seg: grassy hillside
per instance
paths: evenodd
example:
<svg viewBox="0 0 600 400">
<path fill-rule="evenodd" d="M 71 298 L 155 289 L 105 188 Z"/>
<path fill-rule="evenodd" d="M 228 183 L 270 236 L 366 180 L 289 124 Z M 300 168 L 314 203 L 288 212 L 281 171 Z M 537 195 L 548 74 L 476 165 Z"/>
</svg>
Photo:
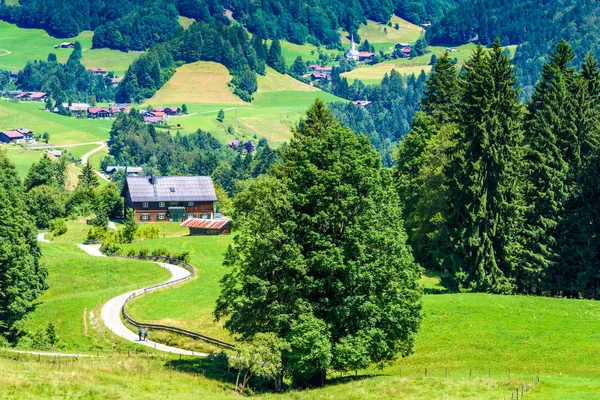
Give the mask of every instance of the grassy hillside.
<svg viewBox="0 0 600 400">
<path fill-rule="evenodd" d="M 130 64 L 139 56 L 140 52 L 124 52 L 106 49 L 91 49 L 93 32 L 85 31 L 73 38 L 61 39 L 51 37 L 43 29 L 26 29 L 0 20 L 0 68 L 7 70 L 16 71 L 23 68 L 28 61 L 39 60 L 46 60 L 49 53 L 54 52 L 60 62 L 65 62 L 71 53 L 71 49 L 54 49 L 54 45 L 67 41 L 79 41 L 83 49 L 83 64 L 88 67 L 105 67 L 119 76 L 123 75 Z"/>
<path fill-rule="evenodd" d="M 43 260 L 49 271 L 48 281 L 50 288 L 39 300 L 34 313 L 25 321 L 24 328 L 29 331 L 39 327 L 44 327 L 50 322 L 56 325 L 60 339 L 60 346 L 69 349 L 109 349 L 115 344 L 115 340 L 99 319 L 101 306 L 108 299 L 121 293 L 134 289 L 140 285 L 149 285 L 166 281 L 170 275 L 168 271 L 153 263 L 119 259 L 96 258 L 87 255 L 72 243 L 50 243 L 42 244 Z M 67 242 L 70 237 L 68 232 L 63 237 Z"/>
<path fill-rule="evenodd" d="M 386 73 L 390 73 L 393 68 L 404 75 L 419 74 L 423 71 L 428 74 L 431 69 L 430 63 L 433 53 L 438 57 L 446 51 L 446 47 L 440 46 L 428 46 L 429 52 L 421 56 L 418 56 L 411 59 L 399 59 L 388 61 L 373 65 L 361 67 L 349 72 L 342 74 L 351 81 L 358 79 L 362 80 L 366 84 L 375 84 L 379 83 Z M 469 57 L 475 48 L 475 44 L 469 44 L 456 47 L 454 51 L 450 53 L 450 58 L 457 58 L 459 65 L 463 64 Z M 513 57 L 517 46 L 508 46 L 507 48 L 511 53 Z"/>
<path fill-rule="evenodd" d="M 48 132 L 50 135 L 50 143 L 59 145 L 83 143 L 100 141 L 108 139 L 110 128 L 112 125 L 112 121 L 108 120 L 84 119 L 70 118 L 51 113 L 44 110 L 44 104 L 37 102 L 26 102 L 14 103 L 7 101 L 0 101 L 0 130 L 8 130 L 20 127 L 28 128 L 34 132 Z"/>
<path fill-rule="evenodd" d="M 42 151 L 24 150 L 19 146 L 7 145 L 0 145 L 0 150 L 4 150 L 11 161 L 15 166 L 17 171 L 22 179 L 26 176 L 32 164 L 38 161 L 42 157 L 43 153 Z"/>
<path fill-rule="evenodd" d="M 318 97 L 326 101 L 344 101 L 335 96 L 321 91 L 268 68 L 266 75 L 258 77 L 258 92 L 254 94 L 255 100 L 251 103 L 246 103 L 235 97 L 227 83 L 232 79 L 227 69 L 220 64 L 209 62 L 198 62 L 180 67 L 172 78 L 147 103 L 154 106 L 187 104 L 189 114 L 171 118 L 172 130 L 179 130 L 183 133 L 189 133 L 201 129 L 208 131 L 224 143 L 228 142 L 236 138 L 248 140 L 256 140 L 261 137 L 266 137 L 276 147 L 291 138 L 290 129 L 295 125 L 311 103 Z M 220 109 L 225 111 L 225 120 L 221 123 L 215 119 Z"/>
<path fill-rule="evenodd" d="M 376 51 L 383 49 L 387 52 L 397 43 L 402 42 L 415 43 L 424 32 L 423 28 L 413 24 L 399 17 L 392 15 L 391 19 L 392 27 L 372 21 L 368 21 L 366 25 L 361 25 L 358 31 L 362 43 L 366 40 L 375 47 Z M 350 40 L 346 32 L 342 32 L 340 36 L 342 43 L 346 48 L 349 44 Z M 393 27 L 397 22 L 399 29 L 397 30 Z"/>
</svg>

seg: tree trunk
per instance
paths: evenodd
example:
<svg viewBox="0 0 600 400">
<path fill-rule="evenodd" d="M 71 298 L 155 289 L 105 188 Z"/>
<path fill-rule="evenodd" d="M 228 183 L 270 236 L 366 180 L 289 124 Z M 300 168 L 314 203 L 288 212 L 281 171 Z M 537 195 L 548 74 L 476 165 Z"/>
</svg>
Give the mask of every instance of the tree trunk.
<svg viewBox="0 0 600 400">
<path fill-rule="evenodd" d="M 303 389 L 315 387 L 321 387 L 325 385 L 326 379 L 326 369 L 324 369 L 308 377 L 293 377 L 293 386 L 296 388 Z"/>
</svg>

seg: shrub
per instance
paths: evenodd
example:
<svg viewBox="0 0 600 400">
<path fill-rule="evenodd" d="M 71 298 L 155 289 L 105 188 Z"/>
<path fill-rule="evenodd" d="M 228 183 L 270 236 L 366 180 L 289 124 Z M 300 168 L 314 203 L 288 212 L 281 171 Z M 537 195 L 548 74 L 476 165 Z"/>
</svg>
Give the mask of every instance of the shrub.
<svg viewBox="0 0 600 400">
<path fill-rule="evenodd" d="M 140 257 L 144 257 L 148 256 L 149 252 L 150 251 L 146 248 L 140 248 L 138 252 L 138 254 Z"/>
<path fill-rule="evenodd" d="M 107 235 L 107 229 L 104 227 L 98 226 L 96 226 L 91 228 L 88 232 L 87 239 L 90 240 L 103 240 Z"/>
<path fill-rule="evenodd" d="M 131 248 L 127 250 L 126 255 L 132 257 L 133 257 L 137 256 L 138 252 L 133 248 Z"/>
<path fill-rule="evenodd" d="M 166 257 L 169 253 L 167 249 L 163 248 L 156 248 L 152 253 L 153 256 L 162 257 Z"/>
<path fill-rule="evenodd" d="M 64 234 L 68 231 L 68 228 L 64 219 L 56 219 L 51 222 L 51 232 L 53 236 L 60 236 Z"/>
<path fill-rule="evenodd" d="M 173 258 L 177 260 L 183 261 L 187 263 L 189 263 L 191 258 L 190 253 L 189 251 L 183 251 L 173 254 Z"/>
<path fill-rule="evenodd" d="M 142 240 L 155 239 L 159 238 L 159 234 L 160 234 L 159 228 L 156 226 L 140 226 L 137 230 L 135 237 Z"/>
<path fill-rule="evenodd" d="M 102 245 L 101 250 L 108 253 L 115 254 L 121 254 L 122 251 L 119 245 L 113 240 L 105 240 Z"/>
</svg>

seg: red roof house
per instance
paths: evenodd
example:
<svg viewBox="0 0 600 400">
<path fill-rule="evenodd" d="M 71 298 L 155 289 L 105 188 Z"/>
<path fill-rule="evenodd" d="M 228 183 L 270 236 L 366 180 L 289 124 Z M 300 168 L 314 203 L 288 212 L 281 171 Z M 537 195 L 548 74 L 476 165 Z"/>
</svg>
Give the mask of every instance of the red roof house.
<svg viewBox="0 0 600 400">
<path fill-rule="evenodd" d="M 107 73 L 107 69 L 106 68 L 98 67 L 89 67 L 91 68 L 87 68 L 87 70 L 92 72 L 95 74 L 105 74 Z"/>
<path fill-rule="evenodd" d="M 216 235 L 229 234 L 231 229 L 231 222 L 228 218 L 209 219 L 193 218 L 189 218 L 184 221 L 181 225 L 181 227 L 189 227 L 191 236 L 198 235 Z"/>
</svg>

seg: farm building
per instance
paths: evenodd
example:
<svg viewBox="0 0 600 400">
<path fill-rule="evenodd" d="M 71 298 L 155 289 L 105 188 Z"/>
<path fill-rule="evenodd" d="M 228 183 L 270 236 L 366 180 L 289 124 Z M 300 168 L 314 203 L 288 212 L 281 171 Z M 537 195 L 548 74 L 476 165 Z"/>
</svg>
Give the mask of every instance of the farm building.
<svg viewBox="0 0 600 400">
<path fill-rule="evenodd" d="M 182 110 L 178 107 L 172 107 L 166 106 L 168 107 L 155 107 L 152 112 L 159 113 L 164 113 L 164 115 L 173 116 L 179 115 L 180 111 Z"/>
<path fill-rule="evenodd" d="M 211 176 L 131 176 L 126 179 L 122 192 L 126 208 L 132 208 L 135 213 L 136 220 L 143 222 L 162 221 L 180 222 L 190 218 L 197 218 L 211 220 L 215 217 L 214 206 L 217 199 Z"/>
<path fill-rule="evenodd" d="M 113 175 L 116 171 L 124 169 L 126 172 L 128 176 L 135 176 L 138 174 L 142 173 L 142 168 L 140 167 L 126 166 L 108 166 L 105 170 L 105 172 L 109 175 Z"/>
<path fill-rule="evenodd" d="M 67 103 L 63 103 L 63 107 L 67 110 L 71 112 L 76 114 L 80 114 L 87 113 L 88 109 L 90 108 L 89 104 L 85 103 L 73 103 L 70 105 Z"/>
<path fill-rule="evenodd" d="M 17 99 L 22 100 L 38 101 L 42 102 L 47 100 L 49 96 L 47 93 L 43 92 L 24 92 L 16 96 Z"/>
<path fill-rule="evenodd" d="M 33 133 L 29 129 L 23 128 L 19 128 L 14 130 L 8 131 L 4 131 L 0 132 L 0 142 L 7 143 L 17 143 L 28 142 L 33 141 Z"/>
<path fill-rule="evenodd" d="M 325 74 L 319 73 L 314 73 L 310 74 L 310 80 L 313 81 L 319 82 L 328 81 L 330 78 L 330 76 Z"/>
<path fill-rule="evenodd" d="M 352 102 L 354 106 L 355 105 L 363 108 L 373 103 L 371 101 L 363 100 L 357 100 Z"/>
<path fill-rule="evenodd" d="M 316 73 L 327 75 L 329 75 L 328 76 L 332 74 L 333 67 L 323 67 L 319 65 L 315 64 L 314 64 L 309 67 L 309 69 L 312 71 Z"/>
<path fill-rule="evenodd" d="M 180 226 L 189 228 L 191 236 L 202 235 L 220 235 L 229 234 L 231 230 L 231 222 L 228 218 L 220 217 L 222 218 L 210 219 L 190 218 L 184 221 Z"/>
<path fill-rule="evenodd" d="M 88 117 L 93 118 L 110 118 L 112 114 L 110 109 L 105 107 L 91 107 L 87 109 Z"/>
<path fill-rule="evenodd" d="M 363 61 L 363 62 L 367 61 L 371 61 L 375 55 L 375 53 L 367 52 L 358 52 L 358 61 Z"/>
<path fill-rule="evenodd" d="M 98 67 L 90 67 L 86 69 L 92 72 L 92 73 L 100 75 L 104 75 L 107 74 L 107 70 L 106 68 Z"/>
</svg>

